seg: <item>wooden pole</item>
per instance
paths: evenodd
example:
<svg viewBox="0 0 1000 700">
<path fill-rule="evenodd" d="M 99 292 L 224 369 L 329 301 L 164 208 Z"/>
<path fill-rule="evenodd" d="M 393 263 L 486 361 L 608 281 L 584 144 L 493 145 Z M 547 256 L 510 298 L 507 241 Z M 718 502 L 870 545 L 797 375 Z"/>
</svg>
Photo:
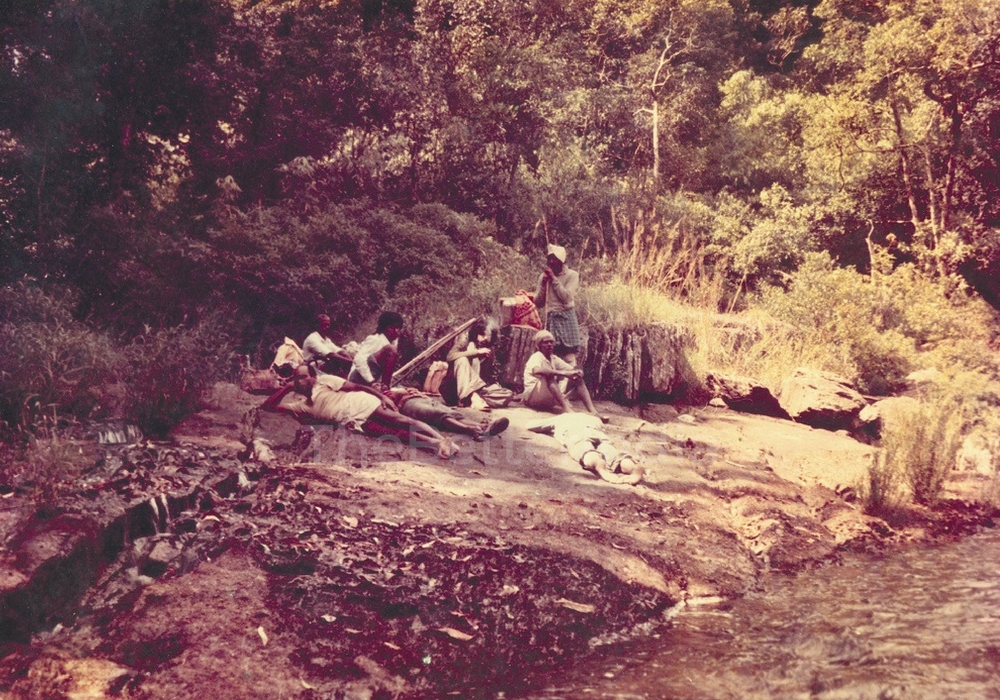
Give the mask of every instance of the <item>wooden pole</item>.
<svg viewBox="0 0 1000 700">
<path fill-rule="evenodd" d="M 449 342 L 453 341 L 459 334 L 469 329 L 477 319 L 471 318 L 454 329 L 444 336 L 433 343 L 426 349 L 420 353 L 409 362 L 394 372 L 390 382 L 390 386 L 394 386 L 408 376 L 414 371 L 425 361 Z"/>
</svg>

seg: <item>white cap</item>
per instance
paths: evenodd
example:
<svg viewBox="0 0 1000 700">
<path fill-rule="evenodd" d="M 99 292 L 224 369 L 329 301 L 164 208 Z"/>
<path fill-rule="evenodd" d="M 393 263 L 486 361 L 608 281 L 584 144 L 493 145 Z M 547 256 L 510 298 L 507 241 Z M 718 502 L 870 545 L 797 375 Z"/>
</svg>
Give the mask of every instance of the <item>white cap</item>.
<svg viewBox="0 0 1000 700">
<path fill-rule="evenodd" d="M 554 335 L 550 331 L 546 330 L 539 330 L 534 337 L 534 341 L 537 347 L 542 341 L 547 340 L 555 340 Z"/>
<path fill-rule="evenodd" d="M 567 255 L 565 248 L 554 244 L 549 244 L 547 247 L 547 255 L 554 255 L 560 262 L 565 263 Z"/>
</svg>

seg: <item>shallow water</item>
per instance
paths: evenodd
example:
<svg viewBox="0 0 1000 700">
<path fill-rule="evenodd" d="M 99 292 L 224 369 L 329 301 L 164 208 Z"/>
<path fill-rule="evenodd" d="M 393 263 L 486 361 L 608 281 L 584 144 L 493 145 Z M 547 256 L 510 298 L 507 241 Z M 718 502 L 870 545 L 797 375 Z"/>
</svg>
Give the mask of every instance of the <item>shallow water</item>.
<svg viewBox="0 0 1000 700">
<path fill-rule="evenodd" d="M 885 558 L 849 557 L 841 564 L 792 576 L 769 576 L 761 592 L 732 603 L 688 606 L 678 612 L 670 629 L 640 643 L 606 648 L 604 654 L 557 678 L 551 678 L 546 688 L 527 696 L 536 700 L 561 698 L 630 699 L 672 698 L 677 700 L 794 698 L 898 700 L 1000 699 L 1000 533 L 987 533 L 946 545 L 915 548 Z"/>
</svg>

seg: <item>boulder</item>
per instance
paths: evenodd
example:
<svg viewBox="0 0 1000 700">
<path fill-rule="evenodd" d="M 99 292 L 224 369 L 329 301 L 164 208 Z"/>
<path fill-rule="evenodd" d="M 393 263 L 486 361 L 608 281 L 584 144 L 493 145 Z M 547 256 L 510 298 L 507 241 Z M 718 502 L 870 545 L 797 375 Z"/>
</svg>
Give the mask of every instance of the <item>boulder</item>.
<svg viewBox="0 0 1000 700">
<path fill-rule="evenodd" d="M 867 401 L 851 386 L 848 380 L 836 374 L 801 367 L 782 383 L 778 399 L 781 407 L 792 420 L 814 427 L 832 430 L 849 429 L 853 427 L 860 412 L 867 405 Z"/>
<path fill-rule="evenodd" d="M 787 419 L 789 416 L 768 388 L 750 378 L 741 376 L 728 376 L 717 373 L 709 373 L 706 378 L 706 387 L 713 397 L 720 399 L 727 407 L 738 411 Z"/>
<path fill-rule="evenodd" d="M 692 342 L 690 334 L 678 325 L 650 324 L 631 328 L 593 329 L 589 330 L 587 355 L 582 364 L 588 385 L 595 398 L 610 399 L 630 406 L 643 399 L 657 401 L 670 400 L 685 390 L 690 372 L 686 356 Z"/>
<path fill-rule="evenodd" d="M 915 371 L 906 376 L 905 380 L 907 390 L 913 391 L 937 384 L 944 380 L 944 374 L 935 368 L 927 368 Z"/>
<path fill-rule="evenodd" d="M 170 567 L 173 561 L 182 555 L 182 549 L 167 541 L 161 540 L 155 542 L 149 553 L 139 567 L 139 573 L 153 579 L 158 578 L 164 574 Z"/>
<path fill-rule="evenodd" d="M 855 418 L 852 430 L 855 436 L 864 440 L 880 438 L 886 423 L 901 419 L 905 414 L 919 409 L 920 403 L 912 397 L 902 396 L 898 397 L 889 397 L 864 406 Z"/>
</svg>

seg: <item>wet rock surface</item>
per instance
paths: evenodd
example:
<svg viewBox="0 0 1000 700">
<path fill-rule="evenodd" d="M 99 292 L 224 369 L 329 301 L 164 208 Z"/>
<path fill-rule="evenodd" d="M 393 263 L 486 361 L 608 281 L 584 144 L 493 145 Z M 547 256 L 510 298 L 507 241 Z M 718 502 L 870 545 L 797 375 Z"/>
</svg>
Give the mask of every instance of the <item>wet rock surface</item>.
<svg viewBox="0 0 1000 700">
<path fill-rule="evenodd" d="M 243 418 L 261 399 L 230 391 L 228 401 L 190 421 L 171 443 L 101 444 L 76 493 L 39 517 L 18 506 L 18 496 L 4 500 L 4 558 L 0 573 L 0 697 L 264 698 L 491 697 L 530 686 L 553 665 L 583 660 L 594 645 L 649 633 L 667 622 L 666 612 L 679 602 L 706 596 L 735 597 L 754 587 L 762 570 L 794 571 L 835 559 L 844 549 L 883 549 L 902 541 L 959 535 L 993 523 L 989 510 L 954 497 L 936 510 L 914 511 L 907 523 L 888 523 L 863 516 L 848 485 L 871 449 L 846 437 L 785 422 L 724 411 L 664 412 L 664 423 L 652 423 L 611 405 L 610 435 L 641 456 L 648 469 L 646 482 L 635 487 L 606 484 L 585 473 L 548 438 L 522 430 L 530 411 L 508 410 L 513 425 L 501 440 L 466 444 L 460 458 L 446 462 L 403 445 L 373 441 L 319 426 L 303 428 L 284 416 L 263 416 L 248 436 Z"/>
</svg>

